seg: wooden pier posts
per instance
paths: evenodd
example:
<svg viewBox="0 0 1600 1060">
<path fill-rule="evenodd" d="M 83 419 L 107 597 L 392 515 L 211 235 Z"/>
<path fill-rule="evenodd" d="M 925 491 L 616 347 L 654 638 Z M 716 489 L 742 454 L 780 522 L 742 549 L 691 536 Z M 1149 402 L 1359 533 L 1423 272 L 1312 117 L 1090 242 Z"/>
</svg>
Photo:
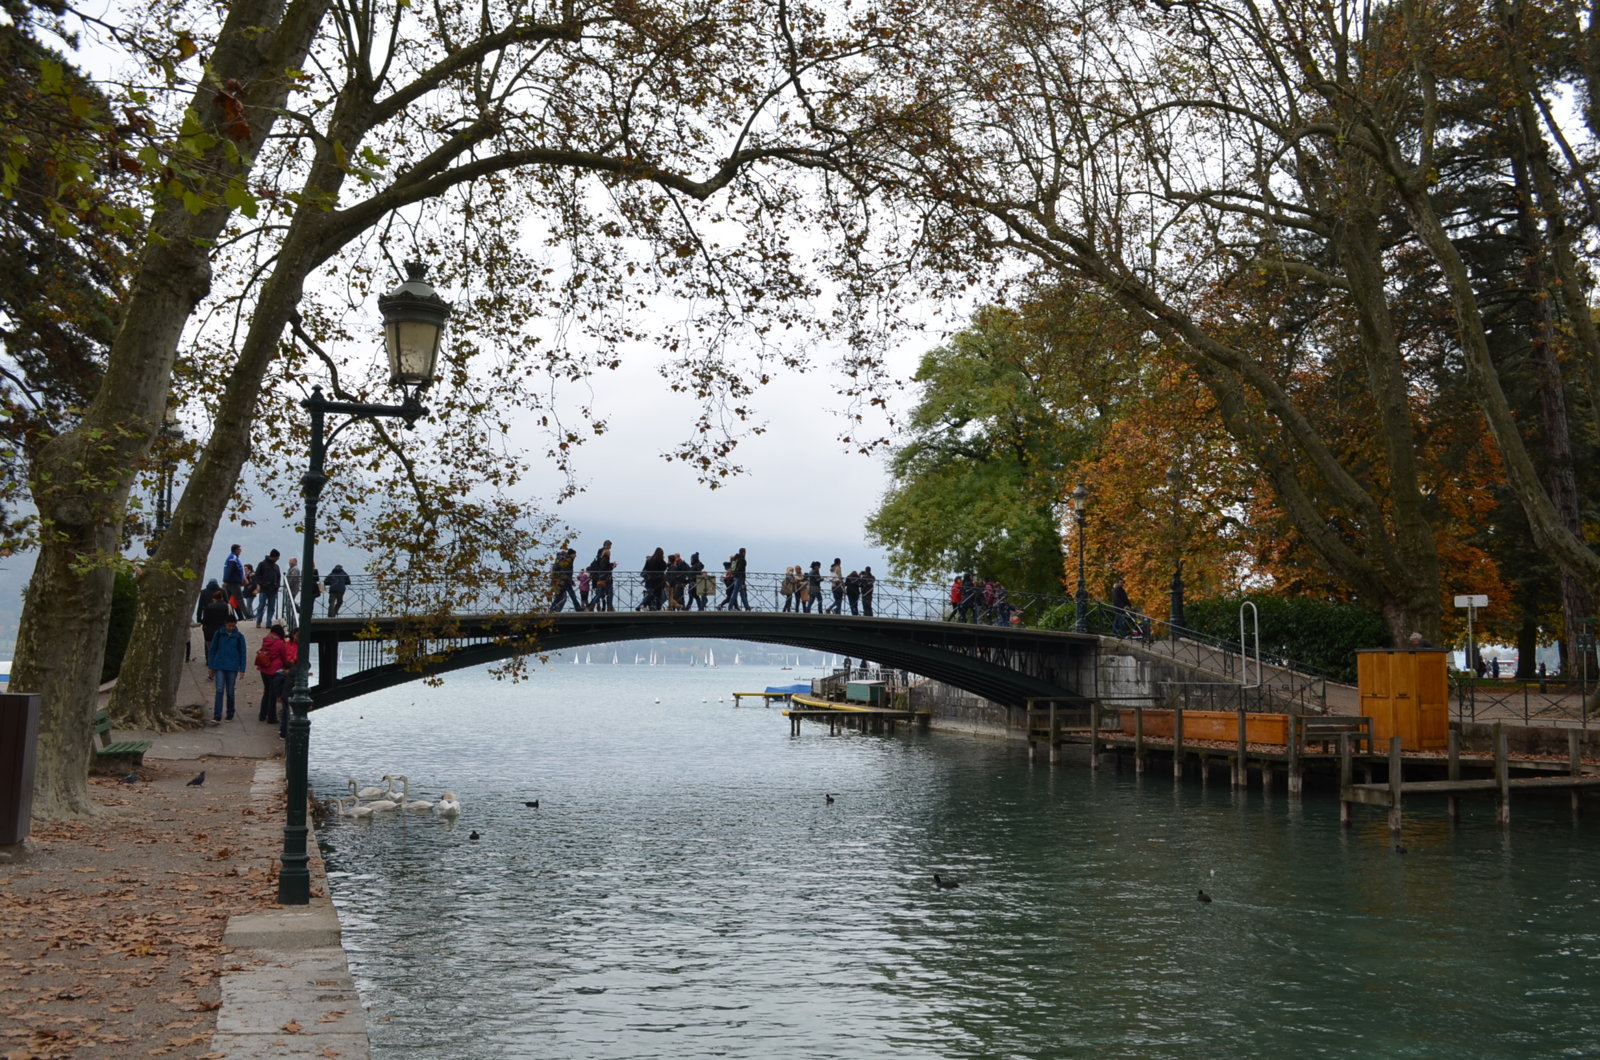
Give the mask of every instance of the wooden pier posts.
<svg viewBox="0 0 1600 1060">
<path fill-rule="evenodd" d="M 1146 760 L 1146 755 L 1144 743 L 1144 716 L 1142 707 L 1134 707 L 1134 729 L 1135 747 L 1134 754 L 1136 775 L 1141 775 L 1145 772 Z M 1578 761 L 1575 756 L 1574 762 Z"/>
<path fill-rule="evenodd" d="M 1060 726 L 1058 714 L 1058 703 L 1053 699 L 1049 706 L 1049 760 L 1052 765 L 1059 764 L 1061 756 L 1060 743 Z"/>
<path fill-rule="evenodd" d="M 1457 729 L 1450 729 L 1448 737 L 1447 779 L 1451 782 L 1458 782 L 1460 778 L 1460 735 Z M 1458 821 L 1460 817 L 1460 796 L 1453 793 L 1447 796 L 1447 813 L 1452 821 Z"/>
<path fill-rule="evenodd" d="M 1174 710 L 1173 726 L 1174 732 L 1173 770 L 1174 779 L 1183 777 L 1185 755 L 1184 746 L 1183 711 L 1181 707 Z"/>
<path fill-rule="evenodd" d="M 1101 709 L 1097 701 L 1090 704 L 1090 732 L 1089 736 L 1090 750 L 1090 764 L 1091 770 L 1099 770 Z"/>
<path fill-rule="evenodd" d="M 1237 713 L 1237 746 L 1233 774 L 1233 785 L 1237 788 L 1248 788 L 1247 733 L 1246 711 L 1241 707 Z"/>
<path fill-rule="evenodd" d="M 1340 799 L 1340 824 L 1350 825 L 1352 820 L 1351 802 L 1348 796 L 1349 789 L 1353 781 L 1353 766 L 1350 747 L 1350 734 L 1341 732 L 1338 736 Z"/>
<path fill-rule="evenodd" d="M 1397 735 L 1391 737 L 1388 764 L 1390 795 L 1390 806 L 1388 819 L 1390 831 L 1396 833 L 1401 832 L 1403 824 L 1402 738 Z"/>
<path fill-rule="evenodd" d="M 1580 776 L 1582 771 L 1582 764 L 1579 734 L 1576 730 L 1569 730 L 1568 734 L 1569 766 L 1570 774 L 1574 777 Z M 1582 802 L 1581 789 L 1574 787 L 1570 793 L 1572 814 L 1581 816 Z"/>
<path fill-rule="evenodd" d="M 1291 713 L 1286 718 L 1287 760 L 1287 787 L 1290 798 L 1298 800 L 1303 796 L 1304 767 L 1300 754 L 1301 732 L 1301 721 L 1298 715 Z"/>
<path fill-rule="evenodd" d="M 1497 796 L 1497 819 L 1501 825 L 1508 825 L 1510 820 L 1509 773 L 1507 738 L 1502 722 L 1495 722 L 1494 768 Z"/>
</svg>

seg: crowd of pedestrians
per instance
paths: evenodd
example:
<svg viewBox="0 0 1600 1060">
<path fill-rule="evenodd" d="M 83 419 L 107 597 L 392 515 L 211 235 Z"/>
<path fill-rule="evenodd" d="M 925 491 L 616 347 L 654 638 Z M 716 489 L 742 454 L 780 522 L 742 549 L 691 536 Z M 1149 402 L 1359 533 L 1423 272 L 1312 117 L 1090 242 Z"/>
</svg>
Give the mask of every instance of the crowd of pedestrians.
<svg viewBox="0 0 1600 1060">
<path fill-rule="evenodd" d="M 236 717 L 236 684 L 249 662 L 262 678 L 263 692 L 257 720 L 278 724 L 280 736 L 286 736 L 291 679 L 298 657 L 298 632 L 294 621 L 304 580 L 297 560 L 292 558 L 280 569 L 280 550 L 272 549 L 256 565 L 242 562 L 242 545 L 233 544 L 224 560 L 221 580 L 211 579 L 201 593 L 195 615 L 205 647 L 208 676 L 214 683 L 213 721 L 219 723 Z M 310 573 L 314 601 L 326 595 L 328 617 L 337 617 L 352 579 L 340 564 L 335 564 L 325 579 L 314 568 Z M 247 660 L 247 645 L 238 625 L 247 620 L 267 630 L 252 660 Z M 289 621 L 280 621 L 280 600 L 282 613 Z"/>
<path fill-rule="evenodd" d="M 747 549 L 740 547 L 721 563 L 720 572 L 707 566 L 698 551 L 685 555 L 658 547 L 644 557 L 638 571 L 642 592 L 634 610 L 693 610 L 752 611 Z M 782 612 L 874 616 L 877 578 L 870 565 L 846 571 L 841 558 L 836 556 L 825 572 L 820 560 L 785 567 L 773 607 Z M 586 566 L 578 567 L 578 551 L 569 544 L 558 550 L 552 570 L 548 610 L 615 611 L 615 578 L 619 564 L 612 554 L 613 543 L 606 539 Z M 955 579 L 948 616 L 952 621 L 1003 625 L 1020 624 L 1020 615 L 1012 607 L 1006 587 L 996 579 L 976 580 L 970 572 Z"/>
</svg>

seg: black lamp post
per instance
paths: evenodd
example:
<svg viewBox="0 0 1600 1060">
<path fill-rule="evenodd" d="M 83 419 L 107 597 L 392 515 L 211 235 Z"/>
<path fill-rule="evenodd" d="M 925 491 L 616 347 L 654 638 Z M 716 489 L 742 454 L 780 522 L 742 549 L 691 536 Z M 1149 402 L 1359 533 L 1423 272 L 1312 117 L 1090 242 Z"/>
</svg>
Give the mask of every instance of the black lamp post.
<svg viewBox="0 0 1600 1060">
<path fill-rule="evenodd" d="M 440 339 L 451 309 L 427 282 L 425 265 L 407 262 L 407 280 L 379 299 L 391 371 L 391 384 L 403 387 L 404 401 L 399 406 L 326 400 L 319 385 L 301 405 L 311 413 L 311 447 L 308 471 L 302 478 L 305 512 L 302 561 L 303 569 L 299 604 L 301 635 L 287 726 L 286 771 L 288 801 L 279 886 L 280 905 L 305 905 L 310 900 L 310 878 L 307 845 L 308 761 L 310 720 L 309 670 L 313 609 L 316 593 L 314 572 L 317 506 L 326 478 L 324 464 L 328 446 L 339 431 L 352 423 L 375 418 L 398 418 L 409 427 L 429 412 L 420 402 L 420 392 L 433 382 Z M 321 355 L 320 347 L 304 333 L 297 314 L 291 318 L 292 333 Z M 324 422 L 327 414 L 347 414 L 350 418 L 325 436 Z"/>
<path fill-rule="evenodd" d="M 1081 633 L 1087 632 L 1087 614 L 1089 603 L 1089 597 L 1085 574 L 1085 532 L 1088 492 L 1081 481 L 1072 494 L 1074 515 L 1077 528 L 1078 575 L 1075 599 L 1075 631 Z"/>
<path fill-rule="evenodd" d="M 1166 471 L 1166 479 L 1169 486 L 1172 511 L 1174 569 L 1171 584 L 1169 622 L 1174 629 L 1181 628 L 1184 622 L 1184 586 L 1182 575 L 1180 491 L 1183 483 L 1183 474 L 1176 464 Z"/>
<path fill-rule="evenodd" d="M 178 421 L 175 406 L 169 403 L 158 436 L 161 451 L 157 477 L 155 522 L 151 539 L 147 547 L 147 555 L 154 555 L 165 532 L 169 529 L 173 505 L 173 493 L 176 464 L 175 447 L 182 441 L 183 433 Z"/>
</svg>

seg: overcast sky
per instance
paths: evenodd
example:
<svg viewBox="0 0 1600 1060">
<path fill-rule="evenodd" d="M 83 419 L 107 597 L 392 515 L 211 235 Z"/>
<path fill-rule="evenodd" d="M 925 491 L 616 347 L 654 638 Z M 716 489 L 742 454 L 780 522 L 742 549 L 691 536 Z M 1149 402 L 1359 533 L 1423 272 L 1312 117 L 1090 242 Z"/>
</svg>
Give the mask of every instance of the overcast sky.
<svg viewBox="0 0 1600 1060">
<path fill-rule="evenodd" d="M 838 440 L 847 426 L 830 357 L 822 352 L 808 371 L 778 377 L 751 401 L 766 432 L 743 440 L 732 458 L 747 471 L 712 490 L 697 480 L 691 464 L 661 458 L 689 434 L 698 410 L 691 398 L 670 393 L 649 356 L 635 356 L 617 372 L 601 375 L 583 395 L 609 423 L 607 433 L 584 442 L 574 460 L 582 492 L 551 510 L 575 531 L 573 545 L 585 562 L 608 537 L 621 570 L 635 570 L 656 546 L 688 555 L 697 550 L 713 569 L 735 549 L 746 547 L 751 571 L 780 571 L 791 564 L 842 558 L 846 570 L 869 564 L 882 576 L 889 570 L 884 551 L 866 546 L 863 526 L 886 490 L 886 454 L 862 455 Z M 248 529 L 228 521 L 218 530 L 206 576 L 217 576 L 229 545 L 238 540 L 251 563 L 273 546 L 287 556 L 300 554 L 300 545 L 291 520 L 279 520 L 262 505 L 251 514 L 260 522 Z M 911 376 L 922 353 L 944 339 L 943 323 L 931 323 L 923 333 L 908 337 L 892 355 L 891 370 L 899 379 Z M 545 438 L 532 430 L 521 443 L 535 454 L 526 488 L 552 498 L 561 484 L 554 471 L 542 478 L 537 469 Z M 335 542 L 319 546 L 319 569 L 348 558 Z M 910 387 L 892 394 L 893 407 L 904 413 L 916 399 Z M 882 412 L 862 433 L 877 438 L 888 428 Z"/>
</svg>

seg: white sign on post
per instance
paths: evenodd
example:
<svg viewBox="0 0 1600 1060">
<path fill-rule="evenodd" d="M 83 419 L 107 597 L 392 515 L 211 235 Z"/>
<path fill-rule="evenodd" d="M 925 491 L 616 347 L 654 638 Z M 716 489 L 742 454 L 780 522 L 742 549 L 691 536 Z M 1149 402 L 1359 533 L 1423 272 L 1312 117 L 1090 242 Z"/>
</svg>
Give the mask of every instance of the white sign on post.
<svg viewBox="0 0 1600 1060">
<path fill-rule="evenodd" d="M 1488 606 L 1488 595 L 1459 595 L 1454 597 L 1454 606 L 1458 608 L 1483 608 Z"/>
</svg>

